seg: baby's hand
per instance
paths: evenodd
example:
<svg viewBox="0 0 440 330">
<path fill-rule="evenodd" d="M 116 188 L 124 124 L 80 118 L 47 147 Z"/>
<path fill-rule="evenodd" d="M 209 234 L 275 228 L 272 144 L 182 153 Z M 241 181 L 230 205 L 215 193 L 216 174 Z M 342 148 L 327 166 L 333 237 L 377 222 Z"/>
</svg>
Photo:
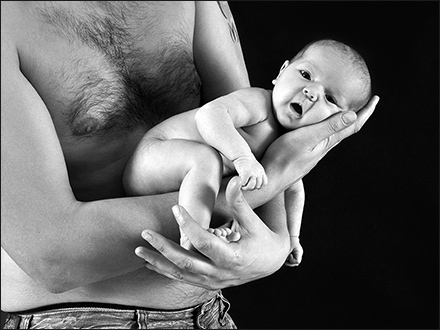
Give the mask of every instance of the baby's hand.
<svg viewBox="0 0 440 330">
<path fill-rule="evenodd" d="M 296 238 L 292 240 L 292 248 L 293 248 L 291 253 L 287 258 L 285 265 L 291 267 L 299 266 L 302 260 L 303 253 L 303 249 L 299 241 L 299 237 L 296 237 Z"/>
<path fill-rule="evenodd" d="M 253 155 L 247 155 L 245 156 L 241 156 L 233 161 L 234 166 L 241 180 L 243 190 L 250 190 L 259 189 L 263 186 L 267 184 L 268 180 L 267 176 L 263 167 L 256 159 Z"/>
</svg>

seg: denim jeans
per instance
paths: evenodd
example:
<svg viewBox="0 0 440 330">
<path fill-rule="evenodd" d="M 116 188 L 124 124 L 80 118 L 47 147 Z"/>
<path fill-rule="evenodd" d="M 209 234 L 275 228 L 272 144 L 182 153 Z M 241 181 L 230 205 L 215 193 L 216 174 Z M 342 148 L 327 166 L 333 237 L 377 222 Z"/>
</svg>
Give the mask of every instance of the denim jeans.
<svg viewBox="0 0 440 330">
<path fill-rule="evenodd" d="M 216 297 L 200 305 L 180 310 L 167 311 L 163 310 L 151 310 L 137 307 L 131 308 L 102 304 L 64 304 L 55 308 L 41 309 L 23 312 L 9 313 L 3 329 L 233 329 L 237 328 L 228 313 L 230 306 L 229 302 L 219 292 Z"/>
</svg>

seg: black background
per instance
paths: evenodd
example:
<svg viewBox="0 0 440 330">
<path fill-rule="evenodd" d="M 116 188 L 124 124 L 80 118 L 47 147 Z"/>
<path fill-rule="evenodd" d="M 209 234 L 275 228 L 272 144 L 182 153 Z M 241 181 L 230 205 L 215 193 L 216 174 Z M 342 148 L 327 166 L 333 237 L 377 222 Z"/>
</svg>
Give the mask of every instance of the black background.
<svg viewBox="0 0 440 330">
<path fill-rule="evenodd" d="M 232 304 L 230 312 L 239 328 L 359 329 L 363 328 L 388 329 L 392 328 L 411 329 L 439 328 L 439 169 L 438 165 L 439 137 L 439 2 L 363 2 L 231 1 L 230 5 L 236 24 L 253 86 L 272 88 L 271 84 L 284 60 L 290 58 L 309 41 L 322 38 L 333 38 L 350 44 L 364 56 L 371 71 L 375 93 L 382 97 L 376 111 L 361 131 L 338 145 L 305 177 L 306 201 L 301 236 L 301 241 L 305 251 L 302 264 L 295 269 L 284 267 L 270 277 L 223 291 Z"/>
<path fill-rule="evenodd" d="M 321 2 L 274 1 L 241 2 L 231 1 L 230 5 L 239 34 L 252 85 L 269 88 L 284 60 L 289 59 L 304 45 L 315 39 L 333 38 L 350 44 L 364 56 L 371 71 L 375 93 L 381 97 L 376 111 L 361 131 L 338 145 L 304 178 L 306 201 L 300 241 L 305 249 L 302 265 L 295 269 L 284 267 L 268 278 L 223 291 L 232 304 L 231 313 L 239 328 L 288 328 L 313 329 L 410 328 L 414 329 L 439 328 L 439 153 L 439 2 Z"/>
</svg>

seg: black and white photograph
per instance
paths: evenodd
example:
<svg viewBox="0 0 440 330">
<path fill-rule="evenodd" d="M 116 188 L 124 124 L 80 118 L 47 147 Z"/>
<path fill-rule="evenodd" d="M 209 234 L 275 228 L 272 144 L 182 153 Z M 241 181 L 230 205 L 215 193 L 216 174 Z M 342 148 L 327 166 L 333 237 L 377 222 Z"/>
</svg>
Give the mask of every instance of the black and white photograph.
<svg viewBox="0 0 440 330">
<path fill-rule="evenodd" d="M 439 329 L 439 1 L 1 1 L 1 329 Z"/>
</svg>

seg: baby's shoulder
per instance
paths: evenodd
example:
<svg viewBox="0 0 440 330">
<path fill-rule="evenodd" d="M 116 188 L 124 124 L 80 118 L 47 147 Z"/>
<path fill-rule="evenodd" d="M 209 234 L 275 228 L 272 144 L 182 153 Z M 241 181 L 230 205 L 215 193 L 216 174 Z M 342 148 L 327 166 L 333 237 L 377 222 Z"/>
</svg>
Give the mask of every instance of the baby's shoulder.
<svg viewBox="0 0 440 330">
<path fill-rule="evenodd" d="M 266 105 L 271 104 L 272 94 L 272 92 L 273 91 L 258 87 L 247 87 L 249 88 L 244 88 L 237 91 L 233 93 L 241 99 L 241 100 L 245 100 L 246 103 L 258 103 L 261 105 Z"/>
<path fill-rule="evenodd" d="M 247 87 L 249 88 L 244 88 L 237 91 L 237 92 L 252 96 L 252 95 L 256 97 L 260 96 L 261 97 L 271 97 L 273 91 L 258 87 Z"/>
</svg>

